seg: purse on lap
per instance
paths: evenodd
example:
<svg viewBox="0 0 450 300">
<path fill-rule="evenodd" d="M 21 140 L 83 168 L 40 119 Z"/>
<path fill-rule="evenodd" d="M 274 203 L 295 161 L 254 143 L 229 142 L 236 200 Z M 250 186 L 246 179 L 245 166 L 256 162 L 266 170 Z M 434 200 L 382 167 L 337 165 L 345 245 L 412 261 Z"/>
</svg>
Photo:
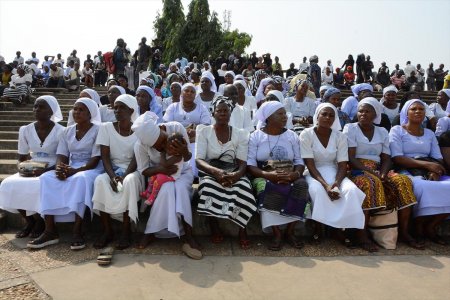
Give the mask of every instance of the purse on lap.
<svg viewBox="0 0 450 300">
<path fill-rule="evenodd" d="M 221 154 L 218 158 L 208 160 L 207 163 L 209 164 L 213 167 L 223 170 L 227 173 L 231 173 L 236 171 L 239 169 L 239 165 L 236 159 L 235 158 L 234 151 L 230 149 Z M 200 178 L 201 177 L 211 174 L 209 174 L 203 171 L 199 170 L 198 172 Z M 229 162 L 221 159 L 226 158 L 228 158 L 226 157 L 231 158 L 232 162 Z M 228 153 L 232 151 L 232 154 Z"/>
<path fill-rule="evenodd" d="M 47 168 L 48 164 L 48 162 L 40 162 L 28 160 L 22 162 L 18 164 L 19 174 L 24 177 L 34 177 L 35 175 L 34 171 L 43 171 Z"/>
</svg>

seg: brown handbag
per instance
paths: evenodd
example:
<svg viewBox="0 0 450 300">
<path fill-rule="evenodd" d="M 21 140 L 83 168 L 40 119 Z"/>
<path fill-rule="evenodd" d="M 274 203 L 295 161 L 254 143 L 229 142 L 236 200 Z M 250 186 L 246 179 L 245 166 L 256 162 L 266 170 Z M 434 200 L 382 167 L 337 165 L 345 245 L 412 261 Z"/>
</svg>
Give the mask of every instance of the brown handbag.
<svg viewBox="0 0 450 300">
<path fill-rule="evenodd" d="M 272 171 L 278 171 L 291 172 L 294 170 L 294 166 L 291 160 L 269 160 L 262 164 L 262 169 L 269 172 Z"/>
<path fill-rule="evenodd" d="M 24 177 L 34 177 L 35 175 L 35 171 L 43 171 L 47 168 L 48 164 L 48 162 L 40 162 L 28 160 L 22 162 L 18 164 L 19 174 Z"/>
</svg>

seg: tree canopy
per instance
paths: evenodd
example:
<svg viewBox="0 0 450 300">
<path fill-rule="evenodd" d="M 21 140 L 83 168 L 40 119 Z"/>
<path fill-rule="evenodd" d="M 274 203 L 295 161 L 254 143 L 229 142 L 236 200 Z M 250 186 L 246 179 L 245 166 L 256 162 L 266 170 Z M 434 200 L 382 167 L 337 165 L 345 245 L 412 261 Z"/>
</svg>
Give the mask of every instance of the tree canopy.
<svg viewBox="0 0 450 300">
<path fill-rule="evenodd" d="M 167 63 L 174 60 L 181 55 L 190 59 L 195 55 L 200 59 L 205 59 L 210 55 L 217 56 L 221 50 L 227 51 L 243 53 L 246 47 L 250 45 L 252 38 L 250 34 L 244 32 L 240 32 L 236 29 L 232 31 L 224 30 L 216 12 L 210 12 L 208 0 L 192 0 L 189 6 L 189 10 L 185 17 L 181 0 L 162 0 L 163 4 L 162 14 L 158 14 L 154 22 L 154 28 L 156 35 L 154 42 L 155 46 L 160 46 L 163 50 L 163 61 Z"/>
</svg>

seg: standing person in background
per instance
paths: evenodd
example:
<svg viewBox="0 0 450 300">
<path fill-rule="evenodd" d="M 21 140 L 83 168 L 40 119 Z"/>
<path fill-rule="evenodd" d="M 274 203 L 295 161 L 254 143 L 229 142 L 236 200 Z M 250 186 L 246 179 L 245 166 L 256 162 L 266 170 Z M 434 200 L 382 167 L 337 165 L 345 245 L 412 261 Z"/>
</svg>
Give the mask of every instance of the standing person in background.
<svg viewBox="0 0 450 300">
<path fill-rule="evenodd" d="M 151 47 L 146 44 L 147 39 L 145 38 L 147 37 L 143 37 L 140 44 L 139 45 L 138 51 L 136 72 L 145 71 L 148 69 L 152 52 Z"/>
<path fill-rule="evenodd" d="M 309 63 L 307 61 L 307 57 L 303 57 L 303 61 L 299 66 L 299 72 L 301 73 L 308 70 L 309 66 Z"/>
<path fill-rule="evenodd" d="M 417 84 L 421 87 L 422 91 L 425 89 L 424 84 L 425 83 L 424 80 L 425 71 L 421 66 L 420 64 L 417 64 L 416 69 Z"/>
<path fill-rule="evenodd" d="M 19 51 L 16 52 L 16 56 L 13 61 L 14 62 L 18 63 L 16 64 L 19 65 L 24 63 L 24 59 L 25 58 L 21 57 L 21 52 Z"/>
<path fill-rule="evenodd" d="M 363 75 L 364 82 L 370 82 L 372 78 L 373 74 L 372 70 L 374 67 L 373 63 L 370 59 L 370 56 L 368 55 L 365 62 L 363 64 L 362 77 Z"/>
<path fill-rule="evenodd" d="M 363 83 L 364 81 L 362 73 L 363 73 L 363 66 L 365 62 L 365 55 L 362 53 L 357 56 L 356 65 L 356 71 L 357 79 L 356 83 Z"/>
<path fill-rule="evenodd" d="M 430 67 L 426 70 L 427 76 L 426 82 L 428 91 L 434 91 L 436 90 L 435 79 L 435 72 L 433 68 L 433 63 L 430 63 L 429 66 Z"/>
<path fill-rule="evenodd" d="M 311 82 L 313 86 L 316 97 L 320 97 L 319 90 L 320 87 L 322 82 L 321 79 L 321 70 L 318 64 L 319 59 L 317 55 L 314 55 L 309 58 L 310 63 L 310 67 L 308 73 L 311 79 Z"/>
<path fill-rule="evenodd" d="M 77 52 L 78 51 L 74 49 L 71 54 L 67 59 L 67 64 L 68 66 L 71 61 L 72 61 L 74 65 L 76 63 L 80 64 L 80 59 L 76 56 Z"/>
<path fill-rule="evenodd" d="M 298 73 L 298 69 L 295 69 L 295 65 L 296 64 L 292 63 L 291 62 L 290 67 L 286 72 L 286 78 L 293 76 L 294 76 Z"/>
<path fill-rule="evenodd" d="M 327 66 L 329 69 L 330 67 L 330 71 L 333 72 L 334 68 L 331 62 L 331 60 L 327 60 L 327 64 L 322 68 L 322 74 L 325 74 Z"/>
<path fill-rule="evenodd" d="M 64 59 L 61 58 L 61 54 L 59 53 L 58 52 L 57 57 L 54 61 L 53 63 L 62 68 L 63 67 L 65 62 Z"/>
<path fill-rule="evenodd" d="M 123 39 L 119 38 L 117 41 L 117 44 L 113 52 L 113 61 L 115 65 L 115 69 L 114 78 L 118 78 L 118 75 L 123 75 L 125 72 L 125 65 L 126 67 L 128 61 L 125 47 L 125 43 Z"/>
<path fill-rule="evenodd" d="M 354 66 L 354 64 L 355 62 L 352 55 L 350 54 L 349 54 L 347 59 L 346 59 L 341 67 L 341 70 L 343 67 L 346 71 L 349 66 L 351 66 L 353 70 Z"/>
<path fill-rule="evenodd" d="M 31 58 L 28 59 L 37 66 L 38 66 L 39 62 L 39 60 L 36 56 L 36 52 L 32 52 L 31 54 Z"/>
<path fill-rule="evenodd" d="M 411 76 L 411 72 L 416 71 L 416 68 L 412 65 L 410 61 L 408 61 L 407 60 L 406 65 L 404 69 L 405 74 L 407 78 Z"/>
<path fill-rule="evenodd" d="M 448 70 L 446 71 L 444 71 L 444 64 L 440 64 L 438 69 L 435 70 L 436 89 L 437 90 L 439 91 L 442 90 L 444 83 L 444 77 L 448 74 Z"/>
<path fill-rule="evenodd" d="M 275 62 L 276 63 L 272 64 L 272 68 L 273 72 L 274 75 L 283 76 L 283 70 L 281 64 L 280 65 L 278 56 L 275 56 Z"/>
</svg>

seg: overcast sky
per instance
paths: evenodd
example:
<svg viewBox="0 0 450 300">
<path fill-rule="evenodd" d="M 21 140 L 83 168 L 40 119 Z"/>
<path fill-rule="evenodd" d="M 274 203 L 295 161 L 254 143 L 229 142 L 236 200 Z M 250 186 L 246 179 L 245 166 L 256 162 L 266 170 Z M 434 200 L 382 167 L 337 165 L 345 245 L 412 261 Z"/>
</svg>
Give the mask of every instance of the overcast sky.
<svg viewBox="0 0 450 300">
<path fill-rule="evenodd" d="M 381 0 L 374 1 L 362 0 L 346 1 L 336 0 L 292 1 L 244 0 L 237 1 L 209 0 L 210 9 L 216 11 L 222 22 L 224 10 L 231 10 L 231 28 L 250 33 L 253 37 L 252 43 L 246 50 L 247 54 L 255 51 L 259 54 L 269 52 L 280 57 L 283 68 L 287 68 L 290 62 L 295 62 L 297 67 L 302 57 L 317 54 L 320 60 L 318 64 L 323 65 L 327 59 L 332 59 L 334 66 L 340 66 L 350 52 L 354 57 L 361 52 L 371 55 L 376 68 L 385 60 L 391 69 L 396 62 L 403 66 L 408 59 L 414 64 L 421 63 L 425 68 L 430 62 L 446 64 L 445 70 L 450 67 L 450 0 L 403 1 Z M 0 55 L 11 61 L 19 49 L 25 59 L 31 57 L 31 52 L 36 50 L 38 58 L 42 61 L 45 54 L 54 55 L 61 53 L 65 59 L 73 49 L 77 49 L 80 56 L 83 60 L 88 52 L 93 55 L 99 50 L 105 52 L 113 50 L 118 37 L 123 37 L 133 52 L 136 48 L 142 36 L 146 36 L 150 40 L 154 37 L 153 24 L 157 11 L 162 11 L 162 0 L 131 0 L 127 1 L 109 0 L 58 0 L 48 1 L 0 0 Z M 189 0 L 182 0 L 187 15 Z"/>
</svg>

